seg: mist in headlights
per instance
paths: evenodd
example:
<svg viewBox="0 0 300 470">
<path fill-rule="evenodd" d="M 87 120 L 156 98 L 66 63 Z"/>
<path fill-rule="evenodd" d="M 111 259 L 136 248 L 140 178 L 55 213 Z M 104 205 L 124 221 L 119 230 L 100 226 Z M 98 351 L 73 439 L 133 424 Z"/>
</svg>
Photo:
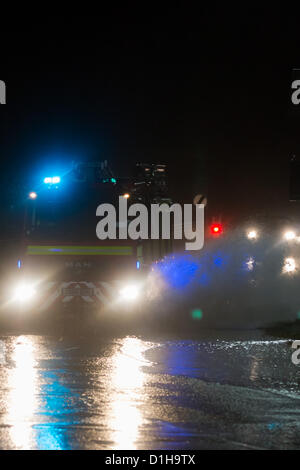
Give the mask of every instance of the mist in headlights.
<svg viewBox="0 0 300 470">
<path fill-rule="evenodd" d="M 285 273 L 294 273 L 296 270 L 296 264 L 295 259 L 290 257 L 291 258 L 286 258 L 284 262 L 283 271 Z"/>
<path fill-rule="evenodd" d="M 138 298 L 140 291 L 137 285 L 130 285 L 123 287 L 120 291 L 120 296 L 121 300 L 130 301 L 134 301 Z"/>
<path fill-rule="evenodd" d="M 284 238 L 287 242 L 288 241 L 294 240 L 296 237 L 296 235 L 294 231 L 287 231 L 286 233 L 285 231 Z"/>
<path fill-rule="evenodd" d="M 26 302 L 32 299 L 36 293 L 34 286 L 29 284 L 23 283 L 15 288 L 15 292 L 14 299 L 19 302 Z"/>
<path fill-rule="evenodd" d="M 149 287 L 150 308 L 153 308 L 153 314 L 162 317 L 178 318 L 182 321 L 193 319 L 191 312 L 200 310 L 203 314 L 198 325 L 211 327 L 246 328 L 262 327 L 296 320 L 297 313 L 300 309 L 300 292 L 298 286 L 297 258 L 292 256 L 287 257 L 286 245 L 278 243 L 278 238 L 270 236 L 262 237 L 254 244 L 245 235 L 241 230 L 236 230 L 232 235 L 215 243 L 206 243 L 203 249 L 196 255 L 192 255 L 183 253 L 167 257 L 162 261 L 154 264 L 147 283 Z"/>
</svg>

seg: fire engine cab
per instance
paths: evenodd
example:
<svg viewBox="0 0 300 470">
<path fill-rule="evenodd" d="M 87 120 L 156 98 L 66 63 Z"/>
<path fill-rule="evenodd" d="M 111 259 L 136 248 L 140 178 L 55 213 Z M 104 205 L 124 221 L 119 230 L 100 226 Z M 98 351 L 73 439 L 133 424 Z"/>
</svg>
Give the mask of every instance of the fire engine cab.
<svg viewBox="0 0 300 470">
<path fill-rule="evenodd" d="M 3 310 L 9 314 L 0 317 L 13 324 L 24 327 L 40 324 L 55 325 L 55 318 L 62 320 L 70 326 L 79 317 L 81 327 L 102 320 L 114 321 L 119 324 L 123 321 L 128 323 L 137 313 L 144 297 L 144 282 L 146 273 L 152 261 L 163 256 L 170 248 L 167 243 L 161 244 L 159 240 L 142 244 L 140 240 L 99 240 L 96 235 L 97 218 L 96 209 L 102 203 L 117 204 L 119 197 L 136 199 L 144 194 L 148 202 L 154 194 L 157 198 L 166 192 L 160 170 L 156 176 L 157 165 L 139 165 L 137 173 L 134 178 L 115 178 L 106 161 L 74 165 L 70 171 L 63 175 L 50 174 L 44 177 L 40 184 L 28 191 L 22 207 L 23 219 L 18 242 L 13 242 L 13 250 L 7 258 L 2 302 Z M 159 169 L 166 169 L 161 165 Z"/>
</svg>

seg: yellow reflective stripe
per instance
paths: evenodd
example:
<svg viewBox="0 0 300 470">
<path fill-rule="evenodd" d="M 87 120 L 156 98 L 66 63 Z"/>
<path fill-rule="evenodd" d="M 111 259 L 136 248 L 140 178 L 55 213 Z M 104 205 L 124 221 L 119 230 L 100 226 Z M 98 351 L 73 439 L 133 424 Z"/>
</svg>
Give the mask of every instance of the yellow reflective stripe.
<svg viewBox="0 0 300 470">
<path fill-rule="evenodd" d="M 133 251 L 132 247 L 128 246 L 27 246 L 27 255 L 132 255 Z"/>
</svg>

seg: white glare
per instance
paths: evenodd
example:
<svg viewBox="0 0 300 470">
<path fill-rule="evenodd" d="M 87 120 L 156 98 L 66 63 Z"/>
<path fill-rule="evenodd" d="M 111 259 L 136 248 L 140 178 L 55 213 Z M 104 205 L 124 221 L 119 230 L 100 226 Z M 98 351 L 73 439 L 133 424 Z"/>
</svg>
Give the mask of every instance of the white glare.
<svg viewBox="0 0 300 470">
<path fill-rule="evenodd" d="M 34 192 L 30 192 L 29 194 L 29 198 L 33 200 L 37 198 L 37 193 Z"/>
<path fill-rule="evenodd" d="M 122 299 L 127 300 L 134 300 L 138 297 L 139 293 L 138 287 L 134 285 L 130 285 L 121 289 L 120 294 Z"/>
<path fill-rule="evenodd" d="M 254 268 L 254 258 L 250 257 L 246 262 L 247 270 L 252 271 Z"/>
<path fill-rule="evenodd" d="M 250 239 L 256 239 L 257 237 L 257 232 L 254 230 L 252 230 L 248 232 L 247 237 Z"/>
<path fill-rule="evenodd" d="M 146 377 L 145 368 L 152 364 L 144 358 L 144 352 L 152 345 L 139 339 L 127 337 L 121 341 L 112 357 L 111 364 L 109 371 L 110 378 L 109 383 L 111 388 L 109 401 L 110 405 L 108 414 L 106 417 L 111 434 L 110 438 L 115 449 L 136 449 L 138 444 L 141 429 L 145 420 L 145 400 L 147 393 L 145 387 Z"/>
<path fill-rule="evenodd" d="M 295 239 L 296 235 L 295 236 L 295 232 L 291 231 L 286 231 L 288 232 L 285 232 L 284 236 L 285 240 L 289 241 Z"/>
<path fill-rule="evenodd" d="M 6 415 L 6 421 L 8 425 L 7 431 L 11 440 L 17 449 L 22 450 L 30 450 L 34 446 L 35 434 L 36 432 L 32 423 L 36 420 L 37 412 L 37 372 L 35 354 L 36 354 L 33 340 L 29 337 L 22 336 L 13 340 L 12 347 L 11 365 L 8 368 L 8 373 L 6 385 L 9 394 L 5 397 Z"/>
<path fill-rule="evenodd" d="M 287 273 L 294 272 L 296 269 L 296 264 L 294 258 L 286 258 L 284 262 L 283 271 L 283 272 Z"/>
<path fill-rule="evenodd" d="M 18 286 L 15 291 L 15 299 L 21 302 L 30 300 L 34 295 L 35 294 L 35 290 L 33 286 L 25 283 L 23 283 Z"/>
</svg>

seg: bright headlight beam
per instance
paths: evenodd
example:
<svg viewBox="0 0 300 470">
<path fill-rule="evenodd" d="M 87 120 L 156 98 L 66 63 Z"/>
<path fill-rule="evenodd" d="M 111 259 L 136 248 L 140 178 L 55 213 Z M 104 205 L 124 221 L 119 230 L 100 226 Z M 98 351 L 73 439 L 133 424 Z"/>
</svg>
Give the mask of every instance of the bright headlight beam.
<svg viewBox="0 0 300 470">
<path fill-rule="evenodd" d="M 290 273 L 295 271 L 296 269 L 296 263 L 294 258 L 289 257 L 284 260 L 283 271 L 285 273 Z"/>
<path fill-rule="evenodd" d="M 20 302 L 25 302 L 29 300 L 34 296 L 36 292 L 34 287 L 32 285 L 25 283 L 20 283 L 15 290 L 15 297 L 14 295 L 15 300 L 16 300 Z"/>
<path fill-rule="evenodd" d="M 250 230 L 247 234 L 248 239 L 252 239 L 252 240 L 256 239 L 258 235 L 256 230 Z"/>
<path fill-rule="evenodd" d="M 120 295 L 121 299 L 131 301 L 135 300 L 139 295 L 139 290 L 137 286 L 135 285 L 130 285 L 123 287 L 120 291 Z"/>
<path fill-rule="evenodd" d="M 291 230 L 287 231 L 286 231 L 284 235 L 284 239 L 288 241 L 293 240 L 296 238 L 296 235 L 294 231 L 289 231 Z"/>
</svg>

